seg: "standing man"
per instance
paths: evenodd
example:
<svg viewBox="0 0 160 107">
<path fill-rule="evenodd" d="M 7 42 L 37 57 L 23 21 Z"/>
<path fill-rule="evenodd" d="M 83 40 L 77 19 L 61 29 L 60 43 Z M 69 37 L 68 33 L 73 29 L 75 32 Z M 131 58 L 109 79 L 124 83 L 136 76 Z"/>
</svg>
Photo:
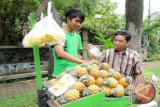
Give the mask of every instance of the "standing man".
<svg viewBox="0 0 160 107">
<path fill-rule="evenodd" d="M 54 68 L 52 76 L 55 77 L 59 75 L 59 74 L 63 72 L 68 68 L 76 66 L 78 64 L 80 64 L 86 61 L 84 59 L 83 61 L 79 51 L 83 49 L 81 41 L 81 39 L 80 35 L 75 32 L 80 28 L 80 26 L 83 22 L 85 18 L 85 17 L 84 13 L 77 9 L 73 8 L 70 9 L 65 11 L 66 25 L 64 27 L 64 31 L 66 35 L 66 38 L 65 45 L 63 46 L 59 44 L 56 44 L 52 45 L 52 48 L 54 56 Z"/>
<path fill-rule="evenodd" d="M 131 38 L 131 34 L 129 32 L 125 31 L 119 31 L 115 33 L 113 42 L 114 46 L 114 48 L 105 50 L 102 54 L 102 56 L 100 60 L 101 62 L 105 62 L 109 64 L 111 68 L 112 68 L 119 72 L 124 76 L 130 76 L 134 79 L 136 79 L 140 77 L 141 77 L 142 68 L 141 64 L 140 55 L 135 51 L 128 48 L 128 47 L 130 43 Z"/>
</svg>

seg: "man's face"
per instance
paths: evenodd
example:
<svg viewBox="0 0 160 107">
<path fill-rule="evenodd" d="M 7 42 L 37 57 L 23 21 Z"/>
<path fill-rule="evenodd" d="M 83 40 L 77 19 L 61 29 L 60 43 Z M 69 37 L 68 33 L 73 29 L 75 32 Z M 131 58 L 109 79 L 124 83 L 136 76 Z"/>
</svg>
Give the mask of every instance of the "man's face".
<svg viewBox="0 0 160 107">
<path fill-rule="evenodd" d="M 116 35 L 113 42 L 115 49 L 115 50 L 120 52 L 125 50 L 127 47 L 129 43 L 129 41 L 126 41 L 125 36 L 121 35 L 117 35 L 117 37 Z"/>
<path fill-rule="evenodd" d="M 81 24 L 81 21 L 79 17 L 77 15 L 77 17 L 72 19 L 68 19 L 68 23 L 67 23 L 71 29 L 71 30 L 75 31 L 79 29 Z"/>
</svg>

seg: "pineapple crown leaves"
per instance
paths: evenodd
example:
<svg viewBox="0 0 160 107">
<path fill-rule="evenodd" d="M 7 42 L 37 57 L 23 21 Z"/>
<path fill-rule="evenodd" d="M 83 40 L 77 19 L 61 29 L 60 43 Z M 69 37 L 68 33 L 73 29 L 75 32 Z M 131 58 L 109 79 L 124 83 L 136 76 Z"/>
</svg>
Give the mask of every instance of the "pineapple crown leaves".
<svg viewBox="0 0 160 107">
<path fill-rule="evenodd" d="M 126 87 L 124 91 L 125 95 L 129 95 L 129 92 L 130 90 L 128 86 L 127 89 Z"/>
<path fill-rule="evenodd" d="M 132 77 L 128 76 L 127 75 L 125 79 L 130 85 L 132 81 Z"/>
<path fill-rule="evenodd" d="M 82 96 L 87 96 L 92 94 L 90 90 L 86 87 L 86 88 L 83 89 Z"/>
<path fill-rule="evenodd" d="M 100 86 L 100 92 L 103 92 L 105 87 L 106 86 Z"/>
<path fill-rule="evenodd" d="M 114 74 L 111 72 L 109 72 L 109 77 L 113 77 L 114 79 Z"/>
<path fill-rule="evenodd" d="M 110 84 L 110 82 L 108 78 L 106 78 L 103 80 L 103 84 L 107 86 L 111 85 Z"/>
<path fill-rule="evenodd" d="M 86 64 L 82 64 L 81 67 L 84 67 L 88 70 L 86 71 L 90 71 L 92 67 L 90 66 L 92 65 Z"/>
<path fill-rule="evenodd" d="M 87 83 L 90 79 L 90 75 L 84 75 L 80 77 L 78 81 L 85 83 Z"/>
<path fill-rule="evenodd" d="M 64 104 L 69 102 L 67 97 L 63 95 L 59 97 L 58 100 L 60 103 L 60 104 Z"/>
</svg>

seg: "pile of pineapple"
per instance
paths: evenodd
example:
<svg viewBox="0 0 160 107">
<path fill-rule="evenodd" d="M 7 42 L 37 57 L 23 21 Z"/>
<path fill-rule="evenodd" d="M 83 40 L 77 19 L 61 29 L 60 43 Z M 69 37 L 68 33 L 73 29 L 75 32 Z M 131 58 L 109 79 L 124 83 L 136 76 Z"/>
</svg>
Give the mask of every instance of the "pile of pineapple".
<svg viewBox="0 0 160 107">
<path fill-rule="evenodd" d="M 74 101 L 82 97 L 98 93 L 102 91 L 104 92 L 107 97 L 112 96 L 119 97 L 129 94 L 128 93 L 129 87 L 130 82 L 131 84 L 131 77 L 122 77 L 122 75 L 118 72 L 111 68 L 110 67 L 107 63 L 101 63 L 97 65 L 93 63 L 86 63 L 88 64 L 83 64 L 74 68 L 74 70 L 70 71 L 71 74 L 77 78 L 77 82 L 75 82 L 73 86 L 68 89 L 64 94 L 59 97 L 58 96 L 58 101 L 62 104 L 63 104 Z M 125 93 L 126 91 L 126 94 Z"/>
</svg>

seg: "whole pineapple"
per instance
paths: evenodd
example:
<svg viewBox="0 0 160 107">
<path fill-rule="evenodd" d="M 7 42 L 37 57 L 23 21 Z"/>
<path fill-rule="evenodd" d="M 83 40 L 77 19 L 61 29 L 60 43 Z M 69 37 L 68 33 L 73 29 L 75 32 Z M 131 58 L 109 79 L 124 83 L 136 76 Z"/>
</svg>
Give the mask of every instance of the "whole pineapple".
<svg viewBox="0 0 160 107">
<path fill-rule="evenodd" d="M 80 82 L 75 82 L 73 85 L 73 87 L 81 92 L 82 92 L 85 87 L 84 83 Z"/>
<path fill-rule="evenodd" d="M 80 99 L 80 92 L 76 89 L 71 89 L 67 91 L 67 93 L 66 91 L 64 95 L 68 100 L 70 102 L 77 100 L 79 97 Z"/>
<path fill-rule="evenodd" d="M 97 64 L 91 63 L 90 64 L 92 68 L 93 69 L 94 69 L 98 70 L 99 68 Z"/>
<path fill-rule="evenodd" d="M 109 72 L 109 77 L 112 77 L 119 81 L 122 77 L 122 76 L 119 72 L 114 70 L 115 69 L 110 69 Z"/>
<path fill-rule="evenodd" d="M 88 88 L 91 92 L 91 94 L 95 94 L 101 91 L 100 88 L 101 87 L 97 87 L 99 86 L 92 84 L 94 85 L 90 85 Z"/>
<path fill-rule="evenodd" d="M 86 74 L 88 74 L 87 69 L 85 67 L 77 66 L 73 69 L 76 70 L 74 71 L 78 73 L 78 77 L 80 77 Z"/>
<path fill-rule="evenodd" d="M 114 88 L 117 87 L 118 83 L 119 82 L 115 79 L 111 77 L 107 78 L 105 78 L 103 82 L 104 85 L 110 87 L 110 88 Z"/>
<path fill-rule="evenodd" d="M 87 69 L 87 71 L 89 71 L 93 68 L 92 67 L 89 63 L 85 64 L 87 63 L 81 65 L 81 67 L 83 67 Z"/>
<path fill-rule="evenodd" d="M 94 69 L 92 69 L 89 71 L 89 75 L 93 76 L 95 79 L 99 77 L 99 75 L 98 70 Z"/>
<path fill-rule="evenodd" d="M 126 78 L 122 78 L 119 80 L 119 84 L 120 84 L 125 88 L 129 86 L 130 83 L 131 85 L 132 79 L 132 78 L 128 76 Z"/>
<path fill-rule="evenodd" d="M 115 88 L 112 88 L 111 90 L 111 94 L 114 96 L 119 97 L 124 96 L 124 87 L 122 85 L 118 84 L 119 85 Z"/>
<path fill-rule="evenodd" d="M 79 78 L 79 81 L 82 82 L 87 86 L 89 86 L 95 83 L 95 78 L 94 77 L 87 74 L 88 75 L 84 75 Z"/>
<path fill-rule="evenodd" d="M 99 66 L 100 71 L 101 70 L 105 70 L 108 71 L 110 67 L 107 63 L 100 63 Z"/>
<path fill-rule="evenodd" d="M 98 77 L 95 81 L 95 85 L 102 86 L 103 84 L 103 79 L 100 77 Z"/>
<path fill-rule="evenodd" d="M 100 70 L 98 71 L 99 77 L 103 78 L 107 78 L 109 75 L 109 73 L 105 70 Z"/>
<path fill-rule="evenodd" d="M 102 91 L 104 92 L 106 96 L 111 96 L 111 89 L 108 87 L 102 87 Z"/>
</svg>

